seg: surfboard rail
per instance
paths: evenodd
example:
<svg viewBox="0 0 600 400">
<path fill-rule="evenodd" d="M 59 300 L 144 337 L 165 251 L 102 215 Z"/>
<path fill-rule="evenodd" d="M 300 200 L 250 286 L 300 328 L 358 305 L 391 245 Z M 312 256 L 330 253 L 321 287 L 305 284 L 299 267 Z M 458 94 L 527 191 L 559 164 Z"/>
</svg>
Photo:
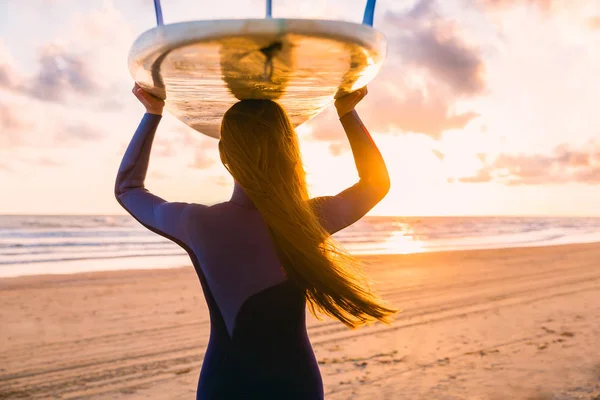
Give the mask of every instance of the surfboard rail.
<svg viewBox="0 0 600 400">
<path fill-rule="evenodd" d="M 275 18 L 271 19 L 227 19 L 188 21 L 169 24 L 150 29 L 142 33 L 135 41 L 131 48 L 128 59 L 130 65 L 133 57 L 146 57 L 149 53 L 164 51 L 165 47 L 173 48 L 200 41 L 206 41 L 227 36 L 278 35 L 289 33 L 310 36 L 326 37 L 335 40 L 356 42 L 373 49 L 385 58 L 387 51 L 387 41 L 384 35 L 376 30 L 364 25 L 346 21 L 311 19 L 290 19 Z"/>
</svg>

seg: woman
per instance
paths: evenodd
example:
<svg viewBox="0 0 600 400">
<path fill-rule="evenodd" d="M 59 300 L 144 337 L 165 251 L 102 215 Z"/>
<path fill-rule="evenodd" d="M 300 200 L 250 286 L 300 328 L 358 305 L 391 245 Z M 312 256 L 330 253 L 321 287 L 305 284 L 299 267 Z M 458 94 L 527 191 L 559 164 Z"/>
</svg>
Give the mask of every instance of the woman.
<svg viewBox="0 0 600 400">
<path fill-rule="evenodd" d="M 304 400 L 323 399 L 323 386 L 318 366 L 306 332 L 305 307 L 307 302 L 313 313 L 324 312 L 352 328 L 376 320 L 384 322 L 395 312 L 368 290 L 357 261 L 335 245 L 330 235 L 357 221 L 385 196 L 389 188 L 389 179 L 383 159 L 353 107 L 368 93 L 364 88 L 337 100 L 335 105 L 351 146 L 361 181 L 337 195 L 309 199 L 296 134 L 284 109 L 274 102 L 267 100 L 247 100 L 239 102 L 226 112 L 222 122 L 219 149 L 221 160 L 236 181 L 230 201 L 211 206 L 168 202 L 148 192 L 144 184 L 153 139 L 165 104 L 135 84 L 133 92 L 146 108 L 146 112 L 125 154 L 117 176 L 115 192 L 118 201 L 132 216 L 149 229 L 177 243 L 189 253 L 201 283 L 210 312 L 211 330 L 198 385 L 197 399 L 300 399 Z"/>
</svg>

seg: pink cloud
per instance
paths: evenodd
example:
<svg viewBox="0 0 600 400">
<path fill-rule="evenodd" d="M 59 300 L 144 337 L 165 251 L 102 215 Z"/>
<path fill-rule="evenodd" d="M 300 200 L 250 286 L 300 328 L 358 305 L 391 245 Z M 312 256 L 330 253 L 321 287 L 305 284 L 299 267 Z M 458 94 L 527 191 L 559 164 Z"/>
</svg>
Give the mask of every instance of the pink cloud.
<svg viewBox="0 0 600 400">
<path fill-rule="evenodd" d="M 176 156 L 177 152 L 175 144 L 172 139 L 166 138 L 156 138 L 153 144 L 152 155 L 160 157 L 171 157 Z"/>
<path fill-rule="evenodd" d="M 36 165 L 47 167 L 57 167 L 61 165 L 60 163 L 53 159 L 46 157 L 42 157 L 34 161 Z"/>
<path fill-rule="evenodd" d="M 63 101 L 69 93 L 90 94 L 95 94 L 99 87 L 94 78 L 87 60 L 80 56 L 69 52 L 63 48 L 52 45 L 47 45 L 40 48 L 39 61 L 39 71 L 25 90 L 33 96 L 42 100 L 51 101 Z"/>
<path fill-rule="evenodd" d="M 462 177 L 457 180 L 461 182 L 464 183 L 483 183 L 491 181 L 493 178 L 490 173 L 491 172 L 487 169 L 480 169 L 475 175 L 467 177 Z"/>
<path fill-rule="evenodd" d="M 149 176 L 155 179 L 165 179 L 169 176 L 159 171 L 152 171 Z"/>
<path fill-rule="evenodd" d="M 572 182 L 587 183 L 600 183 L 600 146 L 593 146 L 585 150 L 574 150 L 565 145 L 561 145 L 556 147 L 551 154 L 501 154 L 494 160 L 477 171 L 475 175 L 459 178 L 459 182 L 470 183 L 477 183 L 494 181 L 510 185 L 523 185 L 556 184 Z"/>
<path fill-rule="evenodd" d="M 213 178 L 216 185 L 223 187 L 227 187 L 231 186 L 233 182 L 231 178 L 220 175 Z"/>
<path fill-rule="evenodd" d="M 0 103 L 0 147 L 7 148 L 17 147 L 23 143 L 23 137 L 21 133 L 31 128 L 31 126 L 20 117 L 15 107 L 10 104 Z"/>
<path fill-rule="evenodd" d="M 101 131 L 91 124 L 83 123 L 75 123 L 71 124 L 67 124 L 57 131 L 54 138 L 55 138 L 54 144 L 58 146 L 66 145 L 70 145 L 83 142 L 98 141 L 102 139 L 103 135 Z"/>
<path fill-rule="evenodd" d="M 592 17 L 587 20 L 589 28 L 593 30 L 600 30 L 600 16 L 594 16 L 596 17 Z"/>
<path fill-rule="evenodd" d="M 18 75 L 15 69 L 14 60 L 8 48 L 0 38 L 0 88 L 11 89 L 16 86 L 18 79 Z"/>
<path fill-rule="evenodd" d="M 445 156 L 445 154 L 438 150 L 434 149 L 431 149 L 432 153 L 440 160 L 444 160 Z"/>
<path fill-rule="evenodd" d="M 194 158 L 192 162 L 189 167 L 197 169 L 205 169 L 213 166 L 216 162 L 215 158 L 211 156 L 212 152 L 207 151 L 207 149 L 200 147 L 196 149 Z"/>
<path fill-rule="evenodd" d="M 481 4 L 489 8 L 497 9 L 500 8 L 506 8 L 515 6 L 520 5 L 530 5 L 538 7 L 544 11 L 549 11 L 552 6 L 552 0 L 479 0 Z"/>
<path fill-rule="evenodd" d="M 455 113 L 451 111 L 452 105 L 454 103 L 452 94 L 439 88 L 432 84 L 427 90 L 397 87 L 397 93 L 390 92 L 394 85 L 390 84 L 385 87 L 378 87 L 374 89 L 372 106 L 361 112 L 371 122 L 370 129 L 382 132 L 395 128 L 405 131 L 425 134 L 438 140 L 444 131 L 454 129 L 461 129 L 473 119 L 479 115 L 475 112 Z"/>
<path fill-rule="evenodd" d="M 484 65 L 480 51 L 466 44 L 459 34 L 456 24 L 452 21 L 442 19 L 433 9 L 433 1 L 422 1 L 406 14 L 387 13 L 384 22 L 386 32 L 390 38 L 391 52 L 397 56 L 398 67 L 404 68 L 408 65 L 419 70 L 425 70 L 436 83 L 448 86 L 455 95 L 471 95 L 481 93 L 485 87 L 484 72 Z"/>
<path fill-rule="evenodd" d="M 350 150 L 350 145 L 346 142 L 341 141 L 339 142 L 335 142 L 330 144 L 329 146 L 329 150 L 332 155 L 337 156 L 338 156 L 347 151 Z"/>
<path fill-rule="evenodd" d="M 422 0 L 406 13 L 387 13 L 379 28 L 388 36 L 389 46 L 388 59 L 377 78 L 369 85 L 369 96 L 357 107 L 369 130 L 380 132 L 401 131 L 425 134 L 437 139 L 447 130 L 463 128 L 479 114 L 470 110 L 459 114 L 453 111 L 456 101 L 461 98 L 477 96 L 485 90 L 485 68 L 480 50 L 465 44 L 454 23 L 439 16 L 434 0 Z M 330 150 L 336 156 L 345 148 L 337 142 L 346 140 L 334 111 L 326 111 L 310 122 L 313 129 L 313 139 L 331 141 Z M 417 86 L 407 80 L 413 73 L 425 77 L 424 85 Z"/>
</svg>

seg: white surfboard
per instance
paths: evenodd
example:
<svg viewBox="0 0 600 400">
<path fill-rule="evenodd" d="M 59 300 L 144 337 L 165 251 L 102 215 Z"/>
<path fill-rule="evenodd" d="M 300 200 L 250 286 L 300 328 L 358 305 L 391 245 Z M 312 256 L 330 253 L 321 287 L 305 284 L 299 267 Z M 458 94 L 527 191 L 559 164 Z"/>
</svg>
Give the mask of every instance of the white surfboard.
<svg viewBox="0 0 600 400">
<path fill-rule="evenodd" d="M 142 34 L 132 46 L 128 62 L 131 75 L 140 86 L 166 101 L 166 108 L 176 117 L 197 131 L 216 138 L 220 136 L 220 125 L 223 114 L 239 99 L 262 98 L 275 100 L 286 108 L 294 126 L 299 126 L 326 108 L 337 96 L 351 92 L 367 84 L 377 75 L 386 56 L 387 43 L 384 36 L 370 26 L 342 21 L 295 19 L 240 19 L 230 20 L 198 21 L 161 25 Z"/>
</svg>

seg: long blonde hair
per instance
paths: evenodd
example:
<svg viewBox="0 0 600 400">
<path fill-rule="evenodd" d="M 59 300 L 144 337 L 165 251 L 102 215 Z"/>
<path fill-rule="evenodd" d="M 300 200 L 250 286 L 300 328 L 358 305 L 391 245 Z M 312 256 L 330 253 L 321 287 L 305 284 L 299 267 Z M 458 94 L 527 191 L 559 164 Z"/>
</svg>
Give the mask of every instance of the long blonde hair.
<svg viewBox="0 0 600 400">
<path fill-rule="evenodd" d="M 311 312 L 318 318 L 318 311 L 334 317 L 352 328 L 377 320 L 388 323 L 389 316 L 397 311 L 389 308 L 369 289 L 360 263 L 335 243 L 328 232 L 324 229 L 309 202 L 305 171 L 302 164 L 297 136 L 286 112 L 281 106 L 271 100 L 244 100 L 237 103 L 226 112 L 222 121 L 219 148 L 221 161 L 258 209 L 267 225 L 279 258 L 288 277 L 303 289 Z"/>
</svg>

